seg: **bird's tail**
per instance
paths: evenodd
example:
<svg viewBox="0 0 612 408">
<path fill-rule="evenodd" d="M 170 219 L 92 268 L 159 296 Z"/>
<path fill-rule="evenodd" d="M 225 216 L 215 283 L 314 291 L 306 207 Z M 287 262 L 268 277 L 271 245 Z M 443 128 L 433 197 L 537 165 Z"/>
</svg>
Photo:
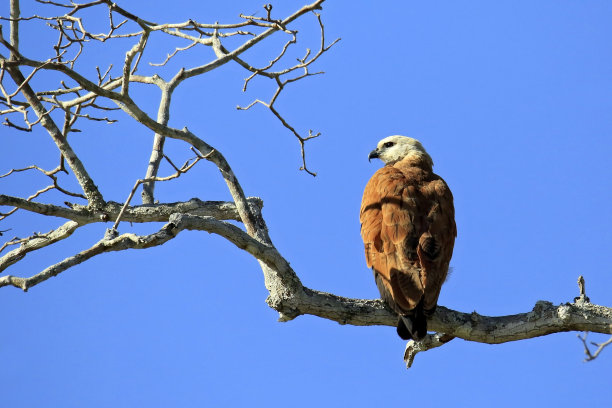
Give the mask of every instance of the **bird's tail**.
<svg viewBox="0 0 612 408">
<path fill-rule="evenodd" d="M 422 303 L 420 303 L 408 314 L 400 315 L 397 326 L 397 334 L 404 340 L 408 340 L 412 339 L 416 341 L 422 340 L 427 333 L 427 317 L 425 312 L 424 312 Z"/>
</svg>

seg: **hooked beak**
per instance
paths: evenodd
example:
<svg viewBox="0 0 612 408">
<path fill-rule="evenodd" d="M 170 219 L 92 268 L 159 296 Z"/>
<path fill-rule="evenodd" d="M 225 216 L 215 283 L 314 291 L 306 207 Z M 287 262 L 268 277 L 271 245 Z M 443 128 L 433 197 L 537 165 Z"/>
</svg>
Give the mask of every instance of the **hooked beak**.
<svg viewBox="0 0 612 408">
<path fill-rule="evenodd" d="M 380 157 L 379 156 L 378 151 L 379 150 L 375 149 L 368 155 L 368 161 L 371 162 L 371 159 Z"/>
</svg>

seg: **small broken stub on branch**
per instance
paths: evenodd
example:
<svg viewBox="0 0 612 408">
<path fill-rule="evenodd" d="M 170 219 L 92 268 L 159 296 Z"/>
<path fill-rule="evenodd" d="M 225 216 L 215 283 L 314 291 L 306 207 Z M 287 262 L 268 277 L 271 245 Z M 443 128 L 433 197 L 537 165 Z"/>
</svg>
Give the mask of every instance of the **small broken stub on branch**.
<svg viewBox="0 0 612 408">
<path fill-rule="evenodd" d="M 425 351 L 442 346 L 455 338 L 454 336 L 449 335 L 442 333 L 436 333 L 432 334 L 428 334 L 420 341 L 409 340 L 406 346 L 404 356 L 404 360 L 407 369 L 411 368 L 417 353 Z"/>
<path fill-rule="evenodd" d="M 586 296 L 585 289 L 585 283 L 584 276 L 580 275 L 577 282 L 578 282 L 579 289 L 580 293 L 579 296 L 574 298 L 574 302 L 577 303 L 590 303 L 590 299 Z"/>
</svg>

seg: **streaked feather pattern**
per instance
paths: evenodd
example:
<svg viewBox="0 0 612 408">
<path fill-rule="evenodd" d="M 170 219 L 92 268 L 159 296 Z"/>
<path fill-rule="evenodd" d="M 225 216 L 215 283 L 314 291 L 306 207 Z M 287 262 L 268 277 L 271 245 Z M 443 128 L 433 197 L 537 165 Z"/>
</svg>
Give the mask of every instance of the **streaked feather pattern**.
<svg viewBox="0 0 612 408">
<path fill-rule="evenodd" d="M 398 315 L 409 316 L 432 314 L 435 309 L 442 285 L 447 275 L 456 235 L 452 193 L 442 178 L 433 173 L 431 159 L 426 155 L 409 155 L 378 170 L 367 183 L 363 196 L 360 214 L 361 232 L 364 243 L 367 266 L 372 269 L 382 298 Z M 426 333 L 426 324 L 424 316 L 418 334 L 412 333 L 411 337 L 419 339 Z"/>
</svg>

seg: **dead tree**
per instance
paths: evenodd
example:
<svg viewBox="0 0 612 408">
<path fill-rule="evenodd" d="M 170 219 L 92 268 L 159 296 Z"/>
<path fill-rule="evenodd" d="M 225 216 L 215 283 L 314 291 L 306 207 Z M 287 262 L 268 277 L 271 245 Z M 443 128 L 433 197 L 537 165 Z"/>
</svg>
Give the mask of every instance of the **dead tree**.
<svg viewBox="0 0 612 408">
<path fill-rule="evenodd" d="M 265 78 L 275 84 L 273 96 L 267 101 L 257 99 L 240 110 L 259 105 L 266 107 L 297 141 L 301 150 L 301 170 L 315 176 L 307 164 L 305 147 L 307 142 L 321 134 L 300 131 L 286 120 L 275 104 L 282 93 L 293 83 L 321 73 L 310 67 L 339 40 L 327 41 L 320 11 L 325 0 L 315 0 L 282 19 L 275 16 L 271 5 L 265 5 L 262 15 L 241 15 L 236 23 L 203 23 L 192 20 L 176 23 L 150 22 L 108 0 L 97 0 L 81 3 L 70 0 L 39 0 L 41 13 L 22 17 L 18 0 L 10 0 L 10 17 L 0 17 L 9 26 L 9 39 L 0 30 L 0 114 L 6 127 L 15 132 L 30 132 L 35 127 L 43 127 L 59 150 L 59 162 L 53 170 L 34 164 L 21 168 L 5 169 L 2 179 L 18 172 L 36 172 L 49 179 L 49 185 L 24 197 L 0 195 L 0 206 L 6 208 L 0 215 L 5 226 L 0 235 L 8 235 L 10 216 L 19 210 L 63 219 L 64 223 L 48 232 L 9 239 L 0 247 L 0 273 L 17 264 L 27 255 L 70 238 L 77 229 L 92 223 L 104 223 L 109 226 L 93 245 L 58 262 L 50 261 L 47 268 L 31 276 L 2 275 L 0 286 L 12 286 L 25 291 L 71 268 L 105 252 L 148 248 L 161 245 L 177 237 L 184 230 L 197 230 L 219 235 L 259 260 L 268 294 L 267 303 L 280 314 L 280 321 L 288 321 L 306 313 L 350 325 L 396 325 L 396 316 L 378 299 L 351 299 L 305 287 L 288 262 L 272 243 L 262 212 L 263 201 L 256 197 L 247 198 L 229 163 L 221 152 L 185 126 L 181 129 L 168 126 L 173 92 L 190 79 L 204 75 L 229 63 L 237 63 L 245 71 L 244 90 L 254 78 Z M 612 309 L 590 303 L 584 292 L 584 281 L 581 281 L 581 295 L 572 302 L 558 305 L 540 300 L 530 312 L 510 316 L 490 317 L 439 307 L 429 326 L 437 332 L 416 343 L 408 342 L 405 359 L 409 367 L 417 352 L 439 346 L 456 337 L 471 341 L 494 344 L 568 331 L 587 331 L 612 334 Z M 142 178 L 135 181 L 127 199 L 121 203 L 111 201 L 87 171 L 87 166 L 71 147 L 70 134 L 79 131 L 77 124 L 84 121 L 113 122 L 130 118 L 138 122 L 144 132 L 152 132 L 153 147 Z M 156 202 L 155 184 L 178 178 L 202 161 L 207 161 L 217 168 L 232 197 L 232 202 L 192 200 L 182 202 Z M 32 58 L 30 51 L 20 47 L 20 24 L 43 24 L 55 37 L 51 56 L 45 59 Z M 127 43 L 123 60 L 85 70 L 80 63 L 92 43 L 120 42 Z M 296 62 L 288 63 L 288 51 L 298 46 L 298 33 L 291 24 L 308 17 L 319 28 L 320 40 L 317 50 L 306 49 Z M 274 33 L 283 34 L 287 39 L 265 65 L 257 66 L 242 56 L 246 51 L 255 49 Z M 135 84 L 157 87 L 161 91 L 156 118 L 149 116 L 131 92 Z M 144 51 L 161 38 L 173 39 L 176 45 L 163 61 L 145 62 Z M 186 150 L 191 150 L 193 158 L 178 166 L 163 151 L 167 138 L 183 142 Z M 164 222 L 163 226 L 147 236 L 120 232 L 120 222 L 141 223 Z M 192 66 L 171 71 L 168 64 L 193 49 L 203 49 L 197 58 L 188 59 Z M 90 29 L 92 14 L 107 20 L 107 31 L 98 33 Z M 163 159 L 175 170 L 171 175 L 159 176 L 158 172 Z M 153 75 L 140 75 L 138 69 L 145 63 L 157 70 Z M 55 200 L 41 201 L 50 190 L 70 201 Z M 66 177 L 74 177 L 80 190 L 72 191 L 66 186 Z M 142 185 L 142 205 L 133 205 L 133 196 Z M 593 355 L 582 338 L 589 358 L 594 358 L 610 341 L 601 344 Z M 50 88 L 38 89 L 40 83 L 54 83 Z M 233 225 L 230 220 L 241 222 L 243 229 Z M 210 60 L 201 60 L 209 49 Z"/>
</svg>

